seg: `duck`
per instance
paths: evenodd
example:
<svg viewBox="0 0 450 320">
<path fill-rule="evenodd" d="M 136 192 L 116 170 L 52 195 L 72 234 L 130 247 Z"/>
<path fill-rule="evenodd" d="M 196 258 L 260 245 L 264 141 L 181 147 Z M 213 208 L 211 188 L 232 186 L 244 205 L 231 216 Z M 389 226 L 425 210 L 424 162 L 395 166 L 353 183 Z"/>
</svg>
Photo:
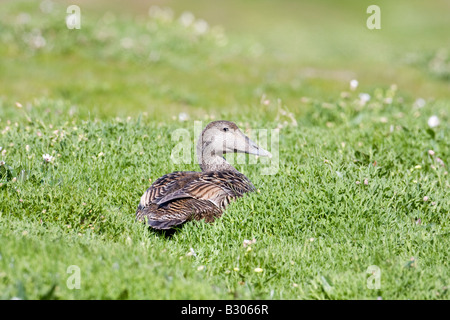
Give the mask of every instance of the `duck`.
<svg viewBox="0 0 450 320">
<path fill-rule="evenodd" d="M 217 120 L 209 123 L 202 131 L 197 142 L 197 157 L 201 172 L 195 171 L 176 171 L 165 175 L 157 179 L 144 193 L 141 198 L 136 211 L 136 220 L 145 223 L 153 229 L 162 230 L 171 229 L 193 220 L 203 220 L 208 223 L 212 223 L 217 218 L 221 217 L 226 207 L 233 201 L 247 193 L 256 191 L 252 182 L 235 168 L 224 158 L 224 154 L 231 153 L 244 153 L 258 156 L 271 157 L 269 152 L 260 147 L 241 131 L 234 122 L 223 120 Z"/>
</svg>

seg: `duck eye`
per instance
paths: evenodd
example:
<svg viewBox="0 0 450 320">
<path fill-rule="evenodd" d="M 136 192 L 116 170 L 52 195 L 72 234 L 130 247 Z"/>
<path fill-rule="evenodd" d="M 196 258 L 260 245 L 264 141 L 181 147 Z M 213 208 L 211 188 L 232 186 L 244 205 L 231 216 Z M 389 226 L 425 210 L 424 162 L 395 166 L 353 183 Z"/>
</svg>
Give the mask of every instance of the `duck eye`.
<svg viewBox="0 0 450 320">
<path fill-rule="evenodd" d="M 230 129 L 226 127 L 222 129 L 224 130 L 222 131 L 226 132 Z"/>
</svg>

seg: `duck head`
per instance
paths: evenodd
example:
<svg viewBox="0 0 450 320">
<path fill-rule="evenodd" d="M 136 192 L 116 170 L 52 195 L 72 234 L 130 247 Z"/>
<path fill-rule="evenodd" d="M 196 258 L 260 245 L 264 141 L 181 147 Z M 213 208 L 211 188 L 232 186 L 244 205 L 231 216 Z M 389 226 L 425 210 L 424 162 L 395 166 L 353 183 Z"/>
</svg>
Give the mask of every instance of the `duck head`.
<svg viewBox="0 0 450 320">
<path fill-rule="evenodd" d="M 223 157 L 224 154 L 231 153 L 245 153 L 254 155 L 271 157 L 271 153 L 260 147 L 242 132 L 237 125 L 230 121 L 218 120 L 210 123 L 205 127 L 200 136 L 197 146 L 197 151 L 199 163 L 203 171 L 224 169 L 225 170 L 234 169 Z"/>
</svg>

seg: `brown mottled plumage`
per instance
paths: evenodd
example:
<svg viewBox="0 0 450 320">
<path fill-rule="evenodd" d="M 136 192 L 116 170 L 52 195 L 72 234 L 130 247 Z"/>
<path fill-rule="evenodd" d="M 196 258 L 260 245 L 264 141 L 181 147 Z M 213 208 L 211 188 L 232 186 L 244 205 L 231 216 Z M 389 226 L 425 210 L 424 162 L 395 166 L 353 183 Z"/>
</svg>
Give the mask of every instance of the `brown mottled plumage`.
<svg viewBox="0 0 450 320">
<path fill-rule="evenodd" d="M 199 164 L 203 172 L 174 172 L 163 176 L 155 181 L 142 196 L 136 212 L 136 219 L 140 221 L 146 221 L 148 225 L 156 229 L 167 229 L 193 219 L 198 220 L 205 219 L 206 222 L 213 222 L 216 217 L 220 217 L 226 206 L 233 200 L 244 195 L 244 193 L 254 191 L 254 186 L 246 176 L 239 172 L 223 158 L 223 154 L 231 152 L 241 152 L 263 156 L 270 156 L 270 153 L 259 147 L 243 134 L 234 123 L 226 121 L 214 121 L 207 125 L 200 136 L 197 149 Z"/>
</svg>

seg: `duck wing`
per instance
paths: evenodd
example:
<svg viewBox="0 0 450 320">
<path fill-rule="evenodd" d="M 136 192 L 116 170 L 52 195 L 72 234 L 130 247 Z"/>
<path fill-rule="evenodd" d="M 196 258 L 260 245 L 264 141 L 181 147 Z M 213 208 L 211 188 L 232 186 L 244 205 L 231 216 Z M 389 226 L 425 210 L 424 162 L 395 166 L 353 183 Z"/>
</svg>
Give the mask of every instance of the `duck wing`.
<svg viewBox="0 0 450 320">
<path fill-rule="evenodd" d="M 183 195 L 189 195 L 196 199 L 208 200 L 222 210 L 228 205 L 230 201 L 243 196 L 245 192 L 250 192 L 255 190 L 254 186 L 246 176 L 236 171 L 221 171 L 217 172 L 203 172 L 200 177 L 186 185 L 183 189 L 173 194 L 173 197 L 180 197 Z M 171 197 L 164 197 L 170 200 Z M 164 198 L 160 201 L 166 200 Z"/>
<path fill-rule="evenodd" d="M 146 191 L 141 198 L 139 206 L 144 207 L 150 204 L 155 203 L 157 204 L 160 200 L 166 196 L 171 194 L 176 191 L 181 189 L 187 184 L 198 179 L 201 174 L 200 172 L 188 171 L 178 171 L 165 175 L 157 179 Z"/>
<path fill-rule="evenodd" d="M 254 191 L 255 188 L 246 176 L 236 171 L 221 171 L 219 172 L 175 172 L 164 176 L 160 178 L 146 191 L 142 197 L 136 213 L 136 218 L 140 220 L 146 216 L 148 224 L 157 229 L 167 229 L 171 227 L 193 219 L 199 220 L 204 218 L 208 222 L 214 221 L 214 219 L 222 214 L 222 210 L 235 198 L 243 196 L 244 193 Z"/>
</svg>

